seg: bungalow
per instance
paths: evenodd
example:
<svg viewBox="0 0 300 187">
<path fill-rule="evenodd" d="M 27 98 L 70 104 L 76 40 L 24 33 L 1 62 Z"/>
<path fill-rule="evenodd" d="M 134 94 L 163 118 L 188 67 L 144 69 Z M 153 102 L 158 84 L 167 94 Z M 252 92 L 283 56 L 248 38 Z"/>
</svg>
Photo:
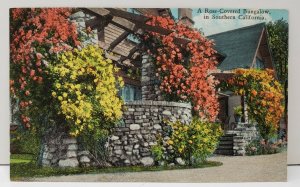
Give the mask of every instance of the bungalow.
<svg viewBox="0 0 300 187">
<path fill-rule="evenodd" d="M 121 70 L 119 74 L 124 78 L 125 86 L 120 92 L 125 101 L 129 102 L 142 99 L 142 101 L 160 101 L 158 88 L 156 85 L 155 78 L 149 68 L 145 68 L 143 56 L 143 51 L 140 45 L 134 38 L 132 34 L 141 34 L 145 30 L 157 32 L 163 34 L 169 34 L 171 31 L 158 27 L 154 27 L 144 24 L 147 20 L 146 14 L 151 15 L 172 16 L 170 9 L 145 9 L 136 8 L 127 10 L 113 9 L 83 9 L 87 12 L 97 17 L 85 21 L 85 25 L 97 30 L 99 45 L 106 50 L 112 52 L 107 56 L 113 60 L 120 66 Z M 215 41 L 217 53 L 217 58 L 219 62 L 217 71 L 212 73 L 215 77 L 221 81 L 225 80 L 233 74 L 233 70 L 239 68 L 253 68 L 266 69 L 264 68 L 274 69 L 271 53 L 268 46 L 267 35 L 267 31 L 264 23 L 258 24 L 212 35 L 207 37 Z M 255 128 L 236 128 L 233 116 L 233 108 L 239 105 L 243 106 L 245 116 L 243 120 L 244 124 L 248 122 L 245 104 L 243 97 L 237 96 L 230 92 L 220 90 L 219 94 L 220 102 L 220 113 L 218 117 L 223 124 L 223 128 L 226 132 L 225 136 L 221 139 L 220 145 L 216 152 L 220 154 L 239 155 L 245 155 L 245 145 L 258 135 Z M 179 21 L 193 28 L 194 23 L 192 16 L 192 9 L 178 9 Z M 176 38 L 176 41 L 186 44 L 188 41 L 181 38 Z M 103 20 L 110 20 L 99 22 L 99 16 Z M 149 154 L 148 152 L 143 154 Z"/>
<path fill-rule="evenodd" d="M 268 44 L 268 35 L 265 22 L 241 28 L 220 33 L 208 36 L 208 38 L 212 39 L 215 41 L 219 62 L 217 71 L 212 74 L 221 81 L 224 81 L 233 75 L 233 70 L 240 68 L 250 69 L 248 68 L 266 69 L 266 68 L 274 70 L 274 66 L 271 53 Z M 247 125 L 242 125 L 249 123 L 247 115 L 246 104 L 243 96 L 234 95 L 232 92 L 224 90 L 219 90 L 219 96 L 220 110 L 218 118 L 222 123 L 225 134 L 221 139 L 218 148 L 214 153 L 228 155 L 245 155 L 245 149 L 247 144 L 251 141 L 256 138 L 258 134 L 255 127 L 247 127 Z M 243 124 L 238 124 L 234 122 L 234 107 L 242 105 L 244 116 L 242 119 Z"/>
<path fill-rule="evenodd" d="M 126 86 L 119 92 L 126 102 L 127 111 L 123 113 L 124 123 L 119 126 L 112 129 L 112 134 L 109 139 L 108 146 L 110 157 L 110 161 L 115 165 L 135 165 L 142 164 L 146 166 L 153 164 L 153 158 L 151 158 L 151 147 L 156 141 L 156 134 L 162 132 L 166 126 L 162 123 L 162 119 L 169 119 L 180 120 L 184 123 L 189 123 L 192 117 L 192 106 L 188 103 L 169 102 L 165 101 L 160 97 L 159 90 L 154 73 L 154 67 L 143 51 L 142 45 L 133 37 L 136 35 L 142 35 L 146 31 L 156 32 L 165 35 L 167 35 L 174 31 L 146 24 L 149 19 L 145 14 L 168 16 L 172 16 L 170 9 L 144 9 L 140 8 L 130 9 L 100 8 L 82 8 L 70 16 L 70 20 L 76 23 L 79 31 L 85 30 L 88 26 L 94 31 L 95 35 L 90 41 L 84 41 L 97 44 L 106 51 L 105 56 L 112 60 L 121 69 L 118 74 L 123 77 Z M 210 36 L 209 38 L 214 39 L 218 53 L 219 65 L 219 70 L 213 74 L 220 79 L 229 76 L 231 71 L 237 68 L 273 68 L 272 60 L 267 43 L 267 33 L 264 24 L 255 25 Z M 42 163 L 45 166 L 59 166 L 64 167 L 69 166 L 74 167 L 80 164 L 85 165 L 89 165 L 92 158 L 86 151 L 78 149 L 76 138 L 69 138 L 65 132 L 61 133 L 65 136 L 57 136 L 59 133 L 50 134 L 44 144 Z M 226 92 L 219 92 L 222 96 L 221 103 L 221 111 L 220 118 L 230 122 L 232 114 L 233 107 L 242 103 L 242 98 L 238 97 Z M 192 13 L 192 9 L 179 9 L 179 18 L 181 22 L 193 27 Z M 240 148 L 239 145 L 235 146 L 234 142 L 240 143 L 240 137 L 236 136 L 231 136 L 231 142 L 228 150 L 230 154 L 236 154 L 244 155 L 244 147 Z M 174 43 L 185 45 L 190 41 L 183 38 L 174 37 Z M 234 153 L 234 147 L 238 147 Z M 244 139 L 241 139 L 241 143 L 243 144 Z M 238 141 L 234 141 L 236 137 Z"/>
<path fill-rule="evenodd" d="M 268 45 L 268 34 L 266 28 L 265 23 L 261 23 L 253 25 L 212 35 L 207 37 L 215 41 L 215 47 L 218 52 L 219 56 L 218 72 L 213 73 L 215 77 L 221 81 L 225 80 L 231 76 L 234 69 L 241 68 L 250 69 L 248 68 L 267 69 L 274 69 L 271 52 Z M 233 112 L 233 108 L 239 105 L 245 106 L 243 99 L 243 97 L 234 95 L 230 92 L 226 91 L 219 91 L 220 99 L 220 109 L 219 118 L 225 125 L 229 125 L 225 129 L 232 128 L 231 124 L 234 122 Z M 244 122 L 248 122 L 247 115 L 244 115 L 245 117 L 241 120 Z M 244 106 L 244 114 L 247 113 Z"/>
</svg>

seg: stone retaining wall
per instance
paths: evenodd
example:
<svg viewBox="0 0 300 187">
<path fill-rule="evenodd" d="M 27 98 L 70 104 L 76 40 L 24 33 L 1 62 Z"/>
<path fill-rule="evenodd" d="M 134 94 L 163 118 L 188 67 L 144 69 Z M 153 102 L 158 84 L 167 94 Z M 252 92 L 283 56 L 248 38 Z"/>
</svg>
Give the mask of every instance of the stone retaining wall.
<svg viewBox="0 0 300 187">
<path fill-rule="evenodd" d="M 186 103 L 182 103 L 159 101 L 134 101 L 125 104 L 126 111 L 124 113 L 124 123 L 118 127 L 114 128 L 109 141 L 109 146 L 110 160 L 113 165 L 142 165 L 147 166 L 151 165 L 155 162 L 151 156 L 151 146 L 156 144 L 158 134 L 162 135 L 164 139 L 168 139 L 168 132 L 169 128 L 163 121 L 164 119 L 172 121 L 180 120 L 184 123 L 189 123 L 191 120 L 191 105 Z"/>
</svg>

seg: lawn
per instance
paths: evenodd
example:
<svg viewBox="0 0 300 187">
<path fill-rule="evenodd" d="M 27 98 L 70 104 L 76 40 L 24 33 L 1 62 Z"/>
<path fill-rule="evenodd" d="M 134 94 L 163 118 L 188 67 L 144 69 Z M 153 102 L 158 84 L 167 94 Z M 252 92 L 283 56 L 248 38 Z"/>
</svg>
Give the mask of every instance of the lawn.
<svg viewBox="0 0 300 187">
<path fill-rule="evenodd" d="M 11 154 L 10 161 L 11 164 L 16 164 L 25 163 L 29 163 L 33 160 L 34 156 L 30 154 Z"/>
<path fill-rule="evenodd" d="M 120 167 L 98 168 L 93 167 L 83 168 L 60 168 L 40 167 L 36 165 L 33 161 L 31 161 L 32 156 L 24 155 L 11 155 L 11 164 L 10 168 L 11 180 L 26 180 L 26 178 L 39 177 L 58 176 L 63 175 L 86 174 L 108 173 L 127 172 L 155 171 L 168 170 L 181 169 L 200 168 L 220 166 L 223 164 L 220 162 L 210 161 L 194 166 L 171 166 L 173 167 L 161 166 L 144 167 L 140 166 Z"/>
</svg>

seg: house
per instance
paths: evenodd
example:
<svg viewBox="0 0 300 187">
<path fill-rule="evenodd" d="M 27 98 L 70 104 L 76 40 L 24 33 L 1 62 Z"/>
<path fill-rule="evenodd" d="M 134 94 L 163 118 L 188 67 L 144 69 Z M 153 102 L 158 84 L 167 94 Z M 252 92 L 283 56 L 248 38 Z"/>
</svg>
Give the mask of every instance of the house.
<svg viewBox="0 0 300 187">
<path fill-rule="evenodd" d="M 218 71 L 212 74 L 220 81 L 224 81 L 233 76 L 233 70 L 239 68 L 243 68 L 247 69 L 251 68 L 264 69 L 268 68 L 274 70 L 274 66 L 271 52 L 268 45 L 268 35 L 265 23 L 261 23 L 208 36 L 208 38 L 213 39 L 215 43 L 215 47 L 218 53 L 219 64 L 218 65 Z M 243 125 L 236 124 L 234 118 L 234 107 L 242 105 L 244 116 L 243 114 L 242 122 L 246 124 L 249 123 L 247 115 L 246 104 L 244 100 L 244 96 L 234 95 L 232 92 L 224 90 L 219 90 L 219 95 L 220 111 L 218 117 L 222 123 L 225 134 L 220 140 L 219 146 L 215 152 L 216 154 L 231 155 L 236 155 L 241 156 L 245 155 L 246 145 L 257 137 L 258 133 L 255 127 L 247 127 Z"/>
<path fill-rule="evenodd" d="M 215 77 L 221 81 L 223 81 L 227 79 L 231 76 L 234 69 L 241 68 L 250 69 L 248 68 L 267 69 L 274 69 L 271 52 L 268 45 L 268 35 L 265 23 L 261 23 L 253 25 L 220 33 L 208 36 L 208 38 L 212 39 L 216 43 L 215 47 L 220 57 L 219 56 L 218 72 L 213 73 Z M 243 100 L 243 97 L 234 95 L 230 92 L 226 91 L 219 91 L 220 99 L 220 108 L 219 119 L 225 124 L 229 125 L 234 121 L 233 112 L 233 108 L 239 105 L 246 106 Z M 247 115 L 244 116 L 243 122 L 247 122 Z M 244 113 L 246 113 L 245 107 L 244 108 Z"/>
<path fill-rule="evenodd" d="M 107 143 L 111 163 L 115 165 L 141 165 L 148 166 L 153 165 L 154 161 L 151 155 L 151 147 L 157 140 L 157 134 L 167 134 L 163 132 L 167 127 L 163 120 L 178 120 L 186 124 L 190 123 L 192 116 L 192 107 L 190 103 L 174 102 L 164 101 L 160 96 L 159 87 L 156 81 L 154 65 L 143 50 L 142 45 L 133 37 L 136 35 L 142 35 L 144 31 L 149 31 L 167 35 L 174 31 L 155 26 L 151 26 L 146 23 L 150 18 L 143 15 L 148 14 L 166 16 L 172 16 L 170 9 L 130 9 L 100 8 L 81 8 L 69 18 L 76 23 L 79 31 L 84 30 L 89 27 L 94 31 L 95 35 L 90 42 L 97 44 L 105 50 L 105 56 L 113 61 L 120 69 L 118 75 L 122 76 L 126 86 L 119 92 L 125 101 L 124 105 L 126 109 L 123 113 L 123 123 L 118 124 L 111 130 L 111 134 Z M 258 25 L 226 32 L 211 36 L 210 37 L 215 40 L 218 54 L 220 72 L 214 72 L 217 78 L 227 76 L 229 72 L 236 68 L 242 67 L 247 68 L 259 68 L 272 67 L 272 62 L 270 53 L 267 44 L 266 30 L 263 24 Z M 43 157 L 42 164 L 46 166 L 74 167 L 80 164 L 85 166 L 90 165 L 93 157 L 82 148 L 77 146 L 77 141 L 75 137 L 70 137 L 64 132 L 59 133 L 55 132 L 47 134 L 47 139 L 44 143 Z M 226 93 L 220 93 L 228 104 L 224 106 L 225 116 L 229 116 L 233 105 L 241 103 L 241 99 Z M 192 13 L 192 9 L 179 9 L 179 19 L 183 23 L 193 27 Z M 184 38 L 174 37 L 174 41 L 181 45 L 185 45 L 191 41 Z M 233 142 L 229 151 L 233 153 Z M 243 150 L 239 153 L 237 149 L 237 154 L 243 154 Z M 56 149 L 47 149 L 53 147 Z M 76 151 L 73 150 L 74 146 Z"/>
<path fill-rule="evenodd" d="M 125 87 L 119 92 L 126 102 L 125 104 L 130 112 L 125 112 L 123 118 L 125 119 L 123 126 L 113 131 L 114 140 L 110 142 L 111 154 L 112 163 L 123 165 L 134 165 L 139 163 L 143 163 L 143 160 L 151 160 L 150 156 L 149 146 L 155 138 L 152 134 L 155 134 L 164 128 L 158 119 L 152 119 L 158 116 L 162 119 L 167 114 L 174 117 L 178 111 L 185 110 L 188 115 L 182 118 L 190 120 L 191 114 L 190 106 L 179 103 L 172 103 L 164 101 L 159 97 L 160 93 L 153 70 L 153 64 L 146 58 L 145 53 L 138 42 L 134 39 L 133 35 L 141 34 L 145 31 L 150 31 L 159 33 L 165 35 L 169 35 L 173 31 L 154 26 L 149 26 L 146 23 L 149 18 L 144 14 L 167 16 L 172 16 L 170 9 L 141 9 L 137 8 L 125 10 L 108 8 L 104 9 L 83 9 L 88 13 L 96 17 L 89 20 L 85 20 L 84 24 L 96 30 L 98 34 L 97 40 L 102 48 L 111 52 L 107 57 L 113 60 L 121 69 L 120 74 L 124 79 Z M 218 70 L 212 73 L 215 77 L 221 81 L 226 79 L 233 75 L 233 70 L 239 68 L 256 68 L 263 69 L 265 68 L 274 69 L 271 53 L 268 46 L 267 35 L 267 31 L 264 23 L 254 25 L 212 35 L 207 37 L 214 40 L 216 45 L 218 65 Z M 243 97 L 234 95 L 229 92 L 219 91 L 220 109 L 219 119 L 223 122 L 225 130 L 235 130 L 230 134 L 226 134 L 221 139 L 220 145 L 216 153 L 232 155 L 245 155 L 245 146 L 258 135 L 256 128 L 233 128 L 229 125 L 234 121 L 233 114 L 233 107 L 240 105 L 244 106 L 244 113 L 247 113 Z M 129 137 L 128 133 L 138 134 L 141 138 L 143 135 L 146 142 L 146 147 L 141 144 L 142 149 L 133 151 L 129 156 L 121 147 L 128 148 L 128 145 L 122 144 L 119 139 L 130 139 L 139 142 L 138 137 Z M 179 21 L 192 27 L 194 23 L 192 19 L 192 9 L 179 9 L 178 13 L 179 17 Z M 157 131 L 152 132 L 149 127 L 143 127 L 144 119 L 149 126 L 157 127 Z M 183 38 L 176 38 L 179 43 L 185 45 L 189 42 Z M 150 114 L 144 118 L 138 115 L 145 111 Z M 244 122 L 248 122 L 245 116 Z"/>
</svg>

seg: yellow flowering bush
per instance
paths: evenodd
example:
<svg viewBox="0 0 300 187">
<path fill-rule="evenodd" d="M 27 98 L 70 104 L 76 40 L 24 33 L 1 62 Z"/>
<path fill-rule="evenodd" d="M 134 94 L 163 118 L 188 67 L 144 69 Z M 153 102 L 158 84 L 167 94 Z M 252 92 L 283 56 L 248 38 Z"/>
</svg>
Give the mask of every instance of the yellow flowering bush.
<svg viewBox="0 0 300 187">
<path fill-rule="evenodd" d="M 175 160 L 171 160 L 180 157 L 190 165 L 200 163 L 205 161 L 207 157 L 213 153 L 219 141 L 219 139 L 222 134 L 222 130 L 220 125 L 215 123 L 208 122 L 202 121 L 198 118 L 193 118 L 190 124 L 185 124 L 178 121 L 169 124 L 172 128 L 172 132 L 169 139 L 165 142 L 168 147 L 171 146 L 173 151 L 170 155 L 165 155 L 164 158 L 168 158 L 171 163 Z M 154 146 L 156 153 L 159 146 Z"/>
<path fill-rule="evenodd" d="M 124 84 L 122 78 L 114 76 L 118 70 L 113 64 L 111 60 L 104 57 L 104 52 L 101 48 L 91 45 L 80 50 L 76 49 L 59 54 L 57 63 L 50 68 L 50 71 L 54 78 L 54 82 L 52 90 L 52 97 L 57 101 L 60 113 L 64 116 L 68 126 L 70 129 L 70 135 L 74 136 L 78 136 L 82 131 L 87 130 L 91 131 L 96 127 L 100 127 L 107 122 L 114 122 L 121 118 L 122 114 L 121 110 L 123 102 L 118 96 L 118 87 L 122 87 Z"/>
</svg>

